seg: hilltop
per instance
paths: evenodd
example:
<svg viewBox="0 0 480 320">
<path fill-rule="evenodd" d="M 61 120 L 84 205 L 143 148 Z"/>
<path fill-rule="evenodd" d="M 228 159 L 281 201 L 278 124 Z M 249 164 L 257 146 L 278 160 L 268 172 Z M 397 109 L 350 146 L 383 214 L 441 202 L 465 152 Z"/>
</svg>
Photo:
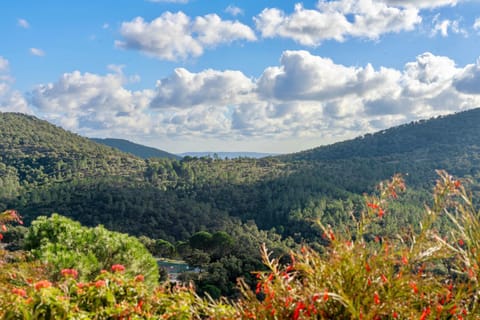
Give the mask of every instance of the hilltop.
<svg viewBox="0 0 480 320">
<path fill-rule="evenodd" d="M 99 138 L 91 138 L 91 140 L 97 143 L 109 146 L 117 149 L 123 152 L 129 153 L 143 159 L 154 158 L 182 159 L 181 157 L 176 155 L 156 148 L 150 147 L 132 142 L 127 140 L 122 139 L 106 138 L 103 139 Z"/>
<path fill-rule="evenodd" d="M 14 113 L 0 113 L 0 181 L 2 188 L 0 188 L 0 195 L 15 195 L 20 186 L 33 186 L 80 178 L 108 176 L 114 175 L 134 177 L 146 167 L 144 161 L 131 155 L 93 142 L 76 134 L 67 131 L 48 122 L 29 115 Z"/>
</svg>

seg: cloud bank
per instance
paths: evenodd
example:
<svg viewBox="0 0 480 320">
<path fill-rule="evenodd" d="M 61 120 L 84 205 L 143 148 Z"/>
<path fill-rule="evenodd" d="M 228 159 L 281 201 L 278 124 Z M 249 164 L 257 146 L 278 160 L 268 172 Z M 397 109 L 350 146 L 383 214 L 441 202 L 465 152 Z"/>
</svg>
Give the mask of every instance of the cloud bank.
<svg viewBox="0 0 480 320">
<path fill-rule="evenodd" d="M 376 69 L 368 64 L 362 67 L 338 64 L 328 58 L 314 55 L 306 51 L 284 51 L 277 66 L 267 67 L 257 79 L 249 78 L 239 71 L 231 70 L 222 71 L 209 69 L 195 73 L 183 68 L 176 69 L 171 75 L 159 80 L 154 88 L 143 90 L 128 90 L 128 78 L 118 68 L 116 73 L 101 75 L 77 72 L 63 74 L 56 82 L 39 85 L 29 94 L 31 103 L 37 111 L 49 119 L 77 132 L 89 135 L 102 136 L 140 137 L 147 135 L 174 139 L 198 137 L 204 139 L 223 139 L 248 141 L 252 137 L 259 139 L 317 139 L 322 142 L 339 140 L 411 121 L 473 108 L 480 107 L 480 62 L 460 67 L 448 57 L 434 55 L 427 52 L 418 56 L 400 70 L 382 67 Z"/>
</svg>

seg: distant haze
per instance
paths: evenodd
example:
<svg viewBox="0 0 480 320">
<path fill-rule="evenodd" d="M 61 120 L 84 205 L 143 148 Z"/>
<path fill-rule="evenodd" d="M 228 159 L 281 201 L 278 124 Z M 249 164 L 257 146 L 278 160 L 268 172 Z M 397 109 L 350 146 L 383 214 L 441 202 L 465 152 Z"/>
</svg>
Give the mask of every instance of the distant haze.
<svg viewBox="0 0 480 320">
<path fill-rule="evenodd" d="M 265 157 L 279 155 L 275 153 L 269 153 L 247 152 L 185 152 L 185 153 L 178 154 L 183 157 L 187 156 L 196 157 L 213 157 L 211 158 L 217 157 L 221 159 L 226 159 L 226 158 L 230 159 L 243 157 L 252 158 L 261 158 Z"/>
</svg>

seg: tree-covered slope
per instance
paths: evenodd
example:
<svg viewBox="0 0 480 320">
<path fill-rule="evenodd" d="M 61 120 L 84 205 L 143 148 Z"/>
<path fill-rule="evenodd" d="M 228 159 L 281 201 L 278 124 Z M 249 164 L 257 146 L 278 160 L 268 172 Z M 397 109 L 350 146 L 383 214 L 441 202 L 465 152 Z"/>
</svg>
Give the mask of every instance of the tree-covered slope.
<svg viewBox="0 0 480 320">
<path fill-rule="evenodd" d="M 278 157 L 285 160 L 330 160 L 360 158 L 371 158 L 389 156 L 414 152 L 429 152 L 431 156 L 439 156 L 446 151 L 450 152 L 461 151 L 465 149 L 476 151 L 480 150 L 480 108 L 458 113 L 451 115 L 418 121 L 369 134 L 350 140 L 316 148 L 310 150 Z M 417 161 L 422 159 L 411 159 Z"/>
<path fill-rule="evenodd" d="M 12 192 L 16 188 L 21 185 L 38 185 L 50 182 L 68 180 L 74 178 L 95 177 L 116 175 L 133 177 L 138 176 L 145 166 L 144 161 L 133 156 L 99 144 L 55 126 L 46 121 L 28 115 L 13 113 L 0 113 L 0 188 L 5 188 Z"/>
<path fill-rule="evenodd" d="M 304 162 L 324 167 L 326 174 L 330 176 L 335 175 L 339 182 L 350 176 L 345 172 L 351 172 L 349 184 L 357 179 L 372 177 L 378 180 L 384 179 L 396 172 L 407 175 L 407 182 L 416 186 L 428 186 L 436 177 L 435 169 L 445 169 L 458 176 L 476 179 L 480 176 L 480 109 L 474 109 L 455 114 L 414 122 L 385 130 L 372 134 L 368 134 L 354 139 L 293 154 L 277 157 L 283 161 Z"/>
<path fill-rule="evenodd" d="M 152 158 L 162 158 L 177 159 L 181 159 L 181 157 L 167 152 L 165 151 L 154 148 L 131 142 L 127 140 L 121 139 L 107 138 L 103 139 L 99 138 L 91 138 L 91 140 L 97 143 L 109 146 L 118 149 L 123 152 L 129 153 L 141 158 L 145 159 Z"/>
<path fill-rule="evenodd" d="M 0 128 L 3 139 L 1 164 L 0 209 L 17 208 L 25 215 L 27 223 L 39 215 L 46 215 L 54 211 L 74 218 L 89 226 L 101 223 L 111 229 L 173 241 L 187 239 L 196 232 L 202 230 L 214 231 L 223 230 L 235 219 L 254 222 L 260 229 L 272 230 L 286 237 L 291 236 L 297 241 L 318 239 L 319 231 L 313 222 L 317 219 L 332 225 L 342 224 L 349 219 L 349 213 L 362 203 L 362 194 L 373 191 L 377 183 L 398 173 L 404 174 L 408 185 L 412 188 L 407 200 L 398 209 L 399 214 L 395 219 L 386 221 L 385 229 L 393 229 L 398 225 L 415 219 L 416 211 L 410 208 L 423 202 L 436 176 L 435 169 L 445 169 L 459 177 L 471 177 L 474 192 L 479 189 L 475 182 L 480 175 L 480 140 L 479 136 L 480 110 L 474 110 L 449 116 L 413 123 L 352 140 L 291 155 L 261 159 L 232 159 L 228 160 L 189 157 L 179 160 L 153 158 L 145 160 L 103 146 L 32 117 L 16 114 L 1 114 L 4 124 Z"/>
</svg>

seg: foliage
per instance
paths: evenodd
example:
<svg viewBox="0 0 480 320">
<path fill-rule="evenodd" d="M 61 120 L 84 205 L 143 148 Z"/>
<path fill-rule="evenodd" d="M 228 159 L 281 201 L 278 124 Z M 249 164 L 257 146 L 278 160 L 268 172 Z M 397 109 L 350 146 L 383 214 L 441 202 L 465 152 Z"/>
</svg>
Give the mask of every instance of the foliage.
<svg viewBox="0 0 480 320">
<path fill-rule="evenodd" d="M 422 319 L 477 318 L 479 311 L 477 295 L 479 289 L 477 280 L 480 243 L 479 217 L 471 205 L 471 201 L 461 183 L 441 171 L 441 176 L 436 186 L 433 206 L 427 210 L 419 234 L 412 229 L 407 233 L 390 238 L 379 237 L 374 241 L 368 242 L 365 238 L 366 232 L 387 214 L 387 198 L 396 197 L 398 187 L 403 188 L 403 182 L 397 177 L 380 189 L 379 195 L 367 197 L 366 208 L 349 238 L 336 233 L 329 227 L 322 227 L 329 243 L 325 254 L 321 254 L 307 247 L 303 247 L 300 252 L 292 253 L 291 263 L 283 266 L 263 248 L 264 261 L 270 270 L 256 274 L 259 280 L 254 294 L 245 286 L 243 292 L 245 299 L 239 302 L 242 318 L 249 319 L 334 319 Z M 447 215 L 457 224 L 445 238 L 432 225 L 440 215 Z"/>
<path fill-rule="evenodd" d="M 146 285 L 143 274 L 124 272 L 127 268 L 118 263 L 84 283 L 78 279 L 82 269 L 62 269 L 57 279 L 27 279 L 19 269 L 13 272 L 12 264 L 5 264 L 0 274 L 16 276 L 0 277 L 0 316 L 5 319 L 88 319 L 334 319 L 477 319 L 480 312 L 479 294 L 480 260 L 480 217 L 463 183 L 442 171 L 435 187 L 431 205 L 426 207 L 419 230 L 413 227 L 395 236 L 370 236 L 392 212 L 393 202 L 404 189 L 403 180 L 398 176 L 380 185 L 375 194 L 365 197 L 365 206 L 361 212 L 352 215 L 355 227 L 344 233 L 337 232 L 331 226 L 320 224 L 326 246 L 321 253 L 305 245 L 299 251 L 292 251 L 287 259 L 273 256 L 264 244 L 261 251 L 267 271 L 256 271 L 257 284 L 253 288 L 240 279 L 241 296 L 233 300 L 203 298 L 197 295 L 191 286 L 172 286 L 166 283 L 154 290 Z M 445 233 L 435 227 L 437 221 L 443 215 L 451 221 L 450 229 Z M 218 288 L 207 283 L 204 289 L 218 296 Z M 213 239 L 203 232 L 202 239 Z"/>
<path fill-rule="evenodd" d="M 61 269 L 79 269 L 79 277 L 83 280 L 91 280 L 101 269 L 108 269 L 113 265 L 119 263 L 125 265 L 128 274 L 143 274 L 147 283 L 152 286 L 156 284 L 159 278 L 158 269 L 156 261 L 141 243 L 136 238 L 107 230 L 101 226 L 93 228 L 82 227 L 79 223 L 54 213 L 50 218 L 42 216 L 33 221 L 25 240 L 25 248 L 31 251 L 35 257 L 45 263 L 50 267 L 53 279 L 59 278 Z"/>
<path fill-rule="evenodd" d="M 157 288 L 153 291 L 144 283 L 144 277 L 141 273 L 133 276 L 126 273 L 118 266 L 110 271 L 104 271 L 89 282 L 78 281 L 75 269 L 62 269 L 62 276 L 58 281 L 53 283 L 48 280 L 42 280 L 25 285 L 11 287 L 9 292 L 0 296 L 0 316 L 4 319 L 100 319 L 202 319 L 206 316 L 217 319 L 233 319 L 236 311 L 232 306 L 220 301 L 199 298 L 190 287 L 164 285 Z"/>
</svg>

